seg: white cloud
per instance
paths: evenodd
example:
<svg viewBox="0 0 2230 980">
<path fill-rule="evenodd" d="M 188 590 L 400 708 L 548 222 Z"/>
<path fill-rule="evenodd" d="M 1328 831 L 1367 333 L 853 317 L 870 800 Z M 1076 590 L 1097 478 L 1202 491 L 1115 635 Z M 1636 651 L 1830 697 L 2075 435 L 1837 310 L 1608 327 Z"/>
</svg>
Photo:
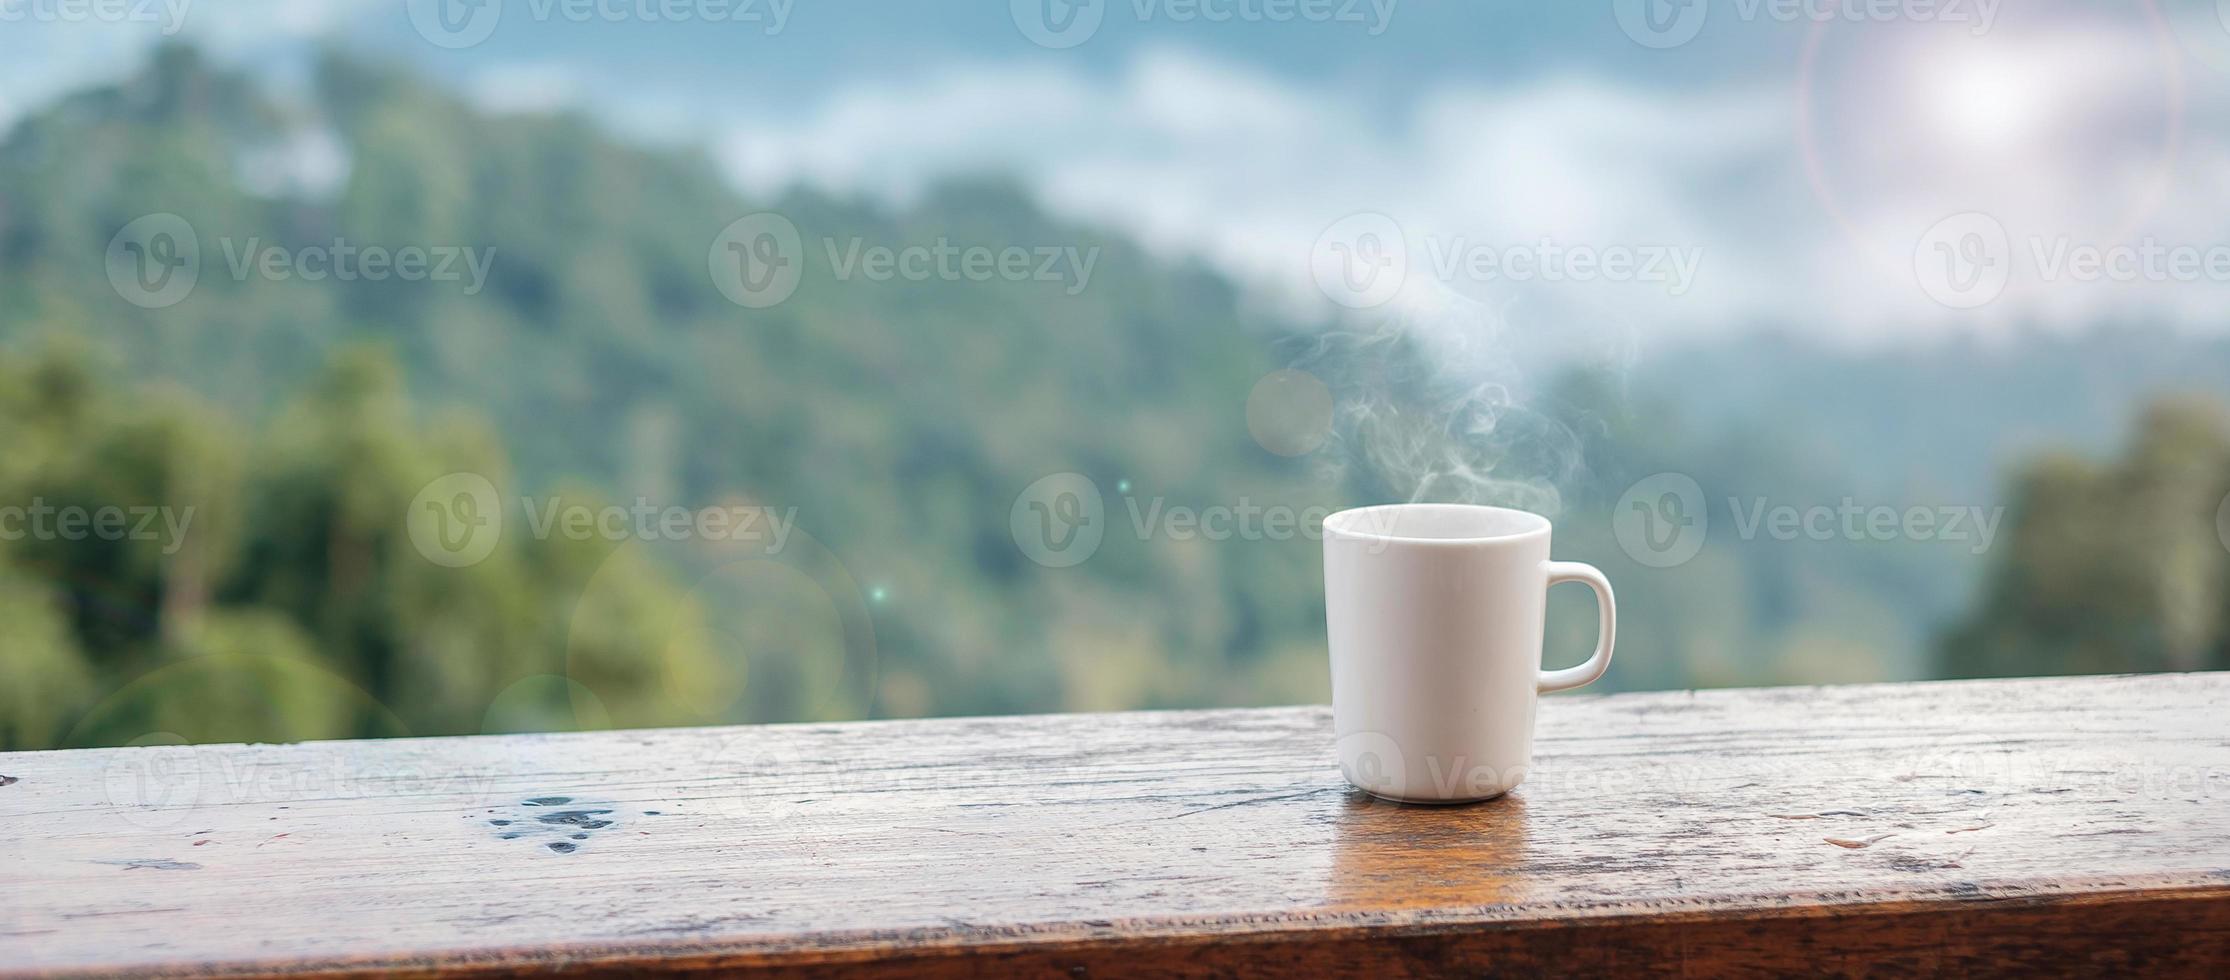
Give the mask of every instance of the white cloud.
<svg viewBox="0 0 2230 980">
<path fill-rule="evenodd" d="M 305 126 L 269 143 L 245 148 L 236 159 L 237 178 L 248 193 L 271 197 L 283 196 L 317 198 L 333 196 L 344 187 L 353 163 L 347 149 L 330 129 Z"/>
<path fill-rule="evenodd" d="M 1724 200 L 1695 193 L 1716 180 L 1741 191 L 1742 172 L 1785 150 L 1786 108 L 1765 94 L 1655 95 L 1574 77 L 1509 89 L 1442 86 L 1393 114 L 1333 86 L 1309 87 L 1194 55 L 1163 49 L 1143 54 L 1112 79 L 1038 66 L 976 66 L 909 83 L 875 81 L 836 93 L 803 124 L 739 121 L 724 144 L 724 157 L 747 188 L 763 194 L 794 180 L 905 201 L 938 175 L 988 168 L 1020 176 L 1059 210 L 1116 225 L 1169 252 L 1198 255 L 1289 296 L 1313 296 L 1309 252 L 1327 226 L 1356 211 L 1382 212 L 1398 222 L 1409 240 L 1410 303 L 1444 306 L 1448 291 L 1550 320 L 1714 319 L 1729 309 L 1767 305 L 1738 279 L 1702 280 L 1680 297 L 1660 283 L 1516 283 L 1459 275 L 1450 283 L 1433 283 L 1448 257 L 1477 249 L 1528 249 L 1684 247 L 1704 249 L 1707 267 L 1777 247 L 1748 239 L 1712 209 Z"/>
<path fill-rule="evenodd" d="M 2171 123 L 2158 41 L 2139 30 L 2059 29 L 2050 24 L 2024 32 L 2006 25 L 1985 38 L 1917 30 L 1828 52 L 1813 91 L 1812 179 L 1792 75 L 1786 84 L 1661 89 L 1596 77 L 1552 77 L 1505 86 L 1453 83 L 1426 86 L 1391 111 L 1330 85 L 1291 81 L 1189 52 L 1146 51 L 1109 77 L 1046 64 L 972 65 L 910 79 L 865 80 L 828 94 L 803 120 L 736 119 L 720 150 L 745 188 L 766 194 L 792 181 L 906 201 L 938 175 L 991 169 L 1020 177 L 1057 209 L 1122 228 L 1169 252 L 1199 255 L 1284 295 L 1313 298 L 1309 249 L 1328 225 L 1360 210 L 1391 215 L 1408 239 L 1408 309 L 1444 309 L 1453 293 L 1533 330 L 1628 330 L 1649 336 L 1773 325 L 1860 343 L 2021 323 L 2073 326 L 2133 315 L 2212 329 L 2230 290 L 2225 281 L 2114 282 L 2036 268 L 2035 254 L 2062 236 L 2076 246 L 2225 246 L 2230 197 L 2219 174 L 2230 153 L 2218 97 L 2189 95 L 2179 158 L 2162 157 L 2160 132 Z M 1701 258 L 1686 291 L 1669 282 L 1513 282 L 1508 274 L 1443 277 L 1432 259 L 1481 251 L 1541 253 L 1545 248 L 1682 249 Z M 1975 209 L 1998 217 L 2015 246 L 2013 279 L 1994 303 L 1954 310 L 1930 296 L 1916 267 L 1926 232 L 1946 216 Z M 2165 208 L 2139 205 L 2164 173 Z"/>
<path fill-rule="evenodd" d="M 570 66 L 555 62 L 499 63 L 476 73 L 469 82 L 469 96 L 480 108 L 499 113 L 545 113 L 579 104 L 584 87 L 580 75 Z"/>
</svg>

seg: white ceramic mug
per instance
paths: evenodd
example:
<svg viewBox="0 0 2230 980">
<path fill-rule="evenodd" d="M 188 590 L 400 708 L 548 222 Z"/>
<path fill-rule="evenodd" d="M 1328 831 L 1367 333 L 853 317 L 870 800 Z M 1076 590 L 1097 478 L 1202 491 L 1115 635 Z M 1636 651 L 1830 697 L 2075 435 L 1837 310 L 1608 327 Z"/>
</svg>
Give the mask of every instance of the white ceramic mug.
<svg viewBox="0 0 2230 980">
<path fill-rule="evenodd" d="M 1525 511 L 1468 505 L 1410 504 L 1351 509 L 1332 514 L 1323 521 L 1327 620 L 1339 762 L 1348 781 L 1375 796 L 1406 802 L 1462 803 L 1499 796 L 1523 781 L 1530 761 L 1535 707 L 1540 693 L 1577 688 L 1600 678 L 1612 658 L 1616 609 L 1611 586 L 1600 571 L 1586 564 L 1550 561 L 1551 524 L 1546 518 Z M 1541 668 L 1547 590 L 1559 582 L 1582 582 L 1595 589 L 1599 607 L 1599 638 L 1592 656 L 1580 666 L 1548 672 Z"/>
</svg>

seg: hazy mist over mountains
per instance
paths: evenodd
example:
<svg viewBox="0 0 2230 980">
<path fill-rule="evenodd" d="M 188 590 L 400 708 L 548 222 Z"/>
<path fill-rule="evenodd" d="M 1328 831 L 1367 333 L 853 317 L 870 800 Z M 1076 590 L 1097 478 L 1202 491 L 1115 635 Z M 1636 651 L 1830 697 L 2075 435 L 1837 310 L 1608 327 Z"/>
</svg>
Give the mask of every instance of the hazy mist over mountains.
<svg viewBox="0 0 2230 980">
<path fill-rule="evenodd" d="M 1000 174 L 1052 213 L 1119 231 L 1169 259 L 1193 258 L 1281 298 L 1315 299 L 1305 266 L 1318 234 L 1353 212 L 1386 213 L 1413 239 L 1412 280 L 1436 278 L 1430 254 L 1532 243 L 1691 250 L 1700 258 L 1691 282 L 1457 280 L 1439 290 L 1477 303 L 1513 335 L 1647 345 L 1773 330 L 1859 348 L 1927 346 L 1946 338 L 2000 339 L 2037 328 L 2068 335 L 2121 323 L 2208 334 L 2229 290 L 2220 283 L 2049 282 L 2029 247 L 2137 241 L 2206 245 L 2229 199 L 2209 176 L 2230 163 L 2230 135 L 2220 131 L 2230 35 L 2205 4 L 2170 4 L 2159 22 L 2073 1 L 1994 8 L 1988 22 L 1894 23 L 1845 18 L 1818 32 L 1810 22 L 1732 9 L 1677 46 L 1647 46 L 1621 26 L 1615 5 L 1359 5 L 1352 18 L 1265 24 L 1186 17 L 1157 5 L 1113 4 L 1083 43 L 1050 49 L 1032 42 L 1011 4 L 932 9 L 893 0 L 838 5 L 741 3 L 733 21 L 578 23 L 549 3 L 483 4 L 499 16 L 485 39 L 428 38 L 405 3 L 248 1 L 190 6 L 182 24 L 34 25 L 0 41 L 0 124 L 75 86 L 124 76 L 153 43 L 180 38 L 284 91 L 301 87 L 327 47 L 403 67 L 494 113 L 575 111 L 630 139 L 703 151 L 722 178 L 762 201 L 798 185 L 900 207 L 946 180 Z M 1989 212 L 2013 239 L 2017 270 L 2000 300 L 1980 309 L 1945 309 L 1914 283 L 1914 243 L 1947 214 Z"/>
</svg>

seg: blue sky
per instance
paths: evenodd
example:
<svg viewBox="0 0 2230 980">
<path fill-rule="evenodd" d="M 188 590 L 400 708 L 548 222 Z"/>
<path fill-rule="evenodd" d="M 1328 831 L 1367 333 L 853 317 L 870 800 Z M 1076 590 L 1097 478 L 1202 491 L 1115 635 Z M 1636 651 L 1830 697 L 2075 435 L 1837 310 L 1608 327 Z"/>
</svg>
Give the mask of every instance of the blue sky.
<svg viewBox="0 0 2230 980">
<path fill-rule="evenodd" d="M 1562 4 L 1339 0 L 1026 0 L 967 3 L 604 0 L 582 7 L 555 0 L 170 1 L 182 35 L 279 80 L 328 43 L 413 65 L 500 112 L 584 106 L 634 137 L 706 146 L 756 198 L 797 182 L 900 202 L 944 174 L 992 171 L 1015 175 L 1058 211 L 1121 228 L 1173 256 L 1210 263 L 1258 287 L 1267 302 L 1387 310 L 1460 328 L 1657 340 L 1770 325 L 1860 345 L 2040 326 L 2075 329 L 2140 319 L 2214 331 L 2230 290 L 2230 271 L 2211 271 L 2230 216 L 2229 9 L 2210 0 L 2162 5 L 1978 0 L 1589 0 Z M 72 21 L 53 0 L 0 0 L 0 122 L 65 89 L 126 72 L 171 23 Z M 1347 297 L 1330 269 L 1399 236 L 1400 283 Z M 1050 15 L 1096 25 L 1040 45 Z M 443 4 L 466 34 L 421 31 Z M 304 140 L 306 155 L 346 155 Z"/>
</svg>

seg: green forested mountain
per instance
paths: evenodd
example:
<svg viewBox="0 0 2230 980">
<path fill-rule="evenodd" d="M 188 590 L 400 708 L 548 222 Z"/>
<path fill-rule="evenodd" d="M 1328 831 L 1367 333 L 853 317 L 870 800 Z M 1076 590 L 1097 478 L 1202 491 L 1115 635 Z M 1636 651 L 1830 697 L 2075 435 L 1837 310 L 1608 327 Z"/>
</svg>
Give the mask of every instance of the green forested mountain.
<svg viewBox="0 0 2230 980">
<path fill-rule="evenodd" d="M 1052 220 L 999 182 L 949 185 L 903 213 L 802 193 L 774 201 L 743 201 L 693 155 L 628 148 L 570 116 L 488 117 L 407 77 L 334 58 L 321 66 L 315 97 L 282 101 L 176 47 L 123 85 L 81 94 L 23 121 L 0 147 L 0 307 L 10 371 L 45 384 L 18 388 L 9 423 L 41 431 L 54 457 L 13 456 L 9 498 L 123 503 L 206 498 L 195 550 L 109 559 L 75 542 L 0 551 L 30 588 L 10 600 L 49 612 L 11 621 L 26 683 L 7 727 L 11 744 L 47 744 L 127 680 L 219 650 L 306 664 L 380 706 L 349 714 L 303 704 L 297 719 L 235 719 L 263 737 L 477 730 L 490 703 L 521 683 L 528 716 L 558 718 L 592 695 L 581 722 L 648 723 L 1298 699 L 1317 689 L 1313 542 L 1158 542 L 1112 532 L 1091 562 L 1069 570 L 1031 564 L 1012 542 L 1008 505 L 1038 477 L 1075 470 L 1105 488 L 1110 518 L 1125 516 L 1117 487 L 1194 506 L 1237 500 L 1315 504 L 1306 464 L 1264 451 L 1246 430 L 1247 392 L 1276 365 L 1269 335 L 1243 321 L 1232 288 L 1205 272 L 1153 260 L 1126 242 Z M 488 475 L 506 494 L 796 508 L 797 542 L 777 561 L 681 543 L 619 549 L 647 569 L 619 591 L 615 644 L 633 644 L 634 668 L 578 650 L 584 584 L 606 560 L 552 538 L 460 572 L 412 555 L 400 519 L 421 485 L 456 469 Z M 1097 249 L 1088 289 L 1057 282 L 836 281 L 829 263 L 856 242 L 897 248 L 937 241 Z M 486 285 L 235 276 L 230 256 L 252 247 L 298 250 L 342 239 L 360 247 L 466 246 L 491 252 Z M 728 222 L 768 207 L 788 217 L 807 241 L 801 288 L 769 310 L 730 304 L 707 275 L 707 249 Z M 109 286 L 102 256 L 117 228 L 157 212 L 183 217 L 201 244 L 200 279 L 177 305 L 142 310 Z M 310 133 L 347 148 L 345 177 L 311 191 L 258 192 L 245 169 Z M 207 693 L 165 680 L 155 706 L 83 738 L 132 737 L 140 726 L 181 731 Z M 87 485 L 47 486 L 73 468 L 88 471 Z M 144 477 L 108 483 L 119 466 Z"/>
</svg>

